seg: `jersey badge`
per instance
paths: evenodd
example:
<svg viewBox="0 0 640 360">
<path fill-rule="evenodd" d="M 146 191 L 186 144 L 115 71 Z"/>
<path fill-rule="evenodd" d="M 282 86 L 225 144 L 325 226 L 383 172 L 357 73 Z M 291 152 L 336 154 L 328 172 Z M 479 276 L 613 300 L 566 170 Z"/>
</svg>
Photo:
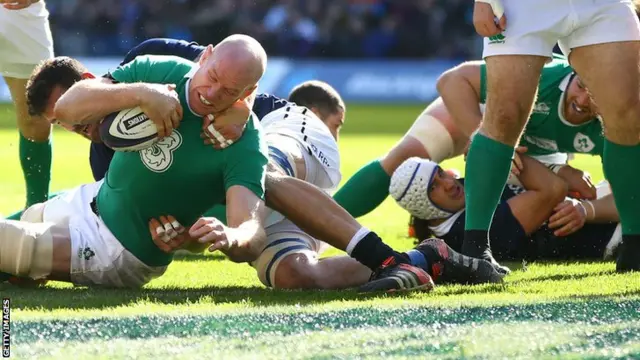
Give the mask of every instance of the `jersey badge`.
<svg viewBox="0 0 640 360">
<path fill-rule="evenodd" d="M 180 134 L 177 130 L 173 130 L 171 135 L 162 139 L 148 148 L 140 151 L 141 160 L 148 169 L 154 172 L 160 173 L 164 172 L 172 165 L 173 159 L 173 152 L 181 146 L 182 142 L 182 138 Z"/>
<path fill-rule="evenodd" d="M 574 138 L 573 146 L 578 152 L 587 153 L 588 153 L 594 149 L 595 145 L 593 141 L 586 135 L 583 134 L 579 132 Z"/>
</svg>

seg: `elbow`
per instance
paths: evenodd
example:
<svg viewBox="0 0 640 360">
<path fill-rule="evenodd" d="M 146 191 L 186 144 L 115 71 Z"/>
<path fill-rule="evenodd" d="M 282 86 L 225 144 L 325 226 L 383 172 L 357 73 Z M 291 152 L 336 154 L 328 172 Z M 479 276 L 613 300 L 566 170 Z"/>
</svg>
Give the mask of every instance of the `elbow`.
<svg viewBox="0 0 640 360">
<path fill-rule="evenodd" d="M 68 101 L 62 96 L 56 103 L 54 107 L 54 117 L 59 121 L 63 121 L 67 123 L 71 123 L 75 119 L 77 119 L 77 114 L 74 110 L 74 107 L 70 105 Z"/>
<path fill-rule="evenodd" d="M 84 124 L 87 120 L 85 115 L 81 106 L 79 106 L 74 94 L 70 94 L 71 89 L 58 99 L 54 106 L 54 110 L 53 110 L 55 118 L 60 122 L 71 124 Z"/>
</svg>

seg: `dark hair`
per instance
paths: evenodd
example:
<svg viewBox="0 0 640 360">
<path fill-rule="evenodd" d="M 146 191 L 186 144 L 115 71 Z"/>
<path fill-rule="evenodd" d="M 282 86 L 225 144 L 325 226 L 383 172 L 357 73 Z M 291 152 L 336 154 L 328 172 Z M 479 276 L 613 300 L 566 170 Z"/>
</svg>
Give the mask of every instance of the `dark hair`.
<svg viewBox="0 0 640 360">
<path fill-rule="evenodd" d="M 288 100 L 298 105 L 317 109 L 321 116 L 323 118 L 341 111 L 345 111 L 345 106 L 341 97 L 335 89 L 328 84 L 320 81 L 313 80 L 311 81 L 307 81 L 295 87 L 291 92 Z"/>
<path fill-rule="evenodd" d="M 65 90 L 69 88 L 75 83 L 81 80 L 83 74 L 88 72 L 85 66 L 77 60 L 67 57 L 61 56 L 41 62 L 33 71 L 27 83 L 26 90 L 26 95 L 29 114 L 33 116 L 42 115 L 45 111 L 52 92 L 58 85 Z"/>
<path fill-rule="evenodd" d="M 429 227 L 429 221 L 417 218 L 413 216 L 410 216 L 410 220 L 409 224 L 412 229 L 413 227 L 413 237 L 416 239 L 415 244 L 419 243 L 424 240 L 435 236 Z"/>
</svg>

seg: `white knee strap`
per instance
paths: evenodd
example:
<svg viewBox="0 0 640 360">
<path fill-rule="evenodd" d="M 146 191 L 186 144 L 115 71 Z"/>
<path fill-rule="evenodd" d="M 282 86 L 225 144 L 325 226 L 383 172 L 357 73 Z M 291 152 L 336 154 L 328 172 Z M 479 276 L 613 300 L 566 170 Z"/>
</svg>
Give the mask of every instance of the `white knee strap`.
<svg viewBox="0 0 640 360">
<path fill-rule="evenodd" d="M 51 233 L 51 229 L 55 223 L 28 223 L 19 221 L 5 220 L 0 220 L 0 271 L 23 277 L 27 276 L 33 279 L 39 279 L 47 277 L 51 273 L 53 256 L 53 237 Z"/>
<path fill-rule="evenodd" d="M 409 130 L 407 134 L 421 142 L 432 161 L 439 163 L 453 156 L 454 152 L 454 144 L 453 139 L 446 128 L 441 123 L 437 118 L 423 112 L 416 120 Z"/>
</svg>

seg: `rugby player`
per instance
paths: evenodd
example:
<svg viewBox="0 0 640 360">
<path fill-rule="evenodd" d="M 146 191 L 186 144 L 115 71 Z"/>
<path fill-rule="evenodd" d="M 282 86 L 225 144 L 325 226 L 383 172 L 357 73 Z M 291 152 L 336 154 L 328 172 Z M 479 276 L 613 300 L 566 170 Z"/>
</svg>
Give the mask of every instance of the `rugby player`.
<svg viewBox="0 0 640 360">
<path fill-rule="evenodd" d="M 610 182 L 622 225 L 623 241 L 620 249 L 616 267 L 619 272 L 640 270 L 640 201 L 640 190 L 635 181 L 640 174 L 640 168 L 631 165 L 640 159 L 640 31 L 640 24 L 633 0 L 609 1 L 561 0 L 526 1 L 518 0 L 477 0 L 474 9 L 474 25 L 480 35 L 485 36 L 483 56 L 487 64 L 487 108 L 479 133 L 472 139 L 466 163 L 466 205 L 465 238 L 462 248 L 464 254 L 494 261 L 491 254 L 488 230 L 509 172 L 516 145 L 532 110 L 538 88 L 538 82 L 543 66 L 552 56 L 552 50 L 557 43 L 591 93 L 603 118 L 605 138 L 603 153 L 603 166 L 606 178 Z"/>
<path fill-rule="evenodd" d="M 4 79 L 9 89 L 15 108 L 19 133 L 19 155 L 26 186 L 26 207 L 46 200 L 48 195 L 51 175 L 52 147 L 50 138 L 51 132 L 51 124 L 41 118 L 29 113 L 25 95 L 25 90 L 28 77 L 39 62 L 53 57 L 53 42 L 49 26 L 48 13 L 44 0 L 0 0 L 0 74 Z"/>
<path fill-rule="evenodd" d="M 506 185 L 492 220 L 490 231 L 493 252 L 497 260 L 543 260 L 600 259 L 620 241 L 619 220 L 612 202 L 595 201 L 590 205 L 574 199 L 565 198 L 567 191 L 566 184 L 537 161 L 527 156 L 521 156 L 524 165 L 519 177 L 526 189 L 516 185 Z M 435 236 L 443 239 L 456 251 L 461 250 L 464 234 L 465 190 L 464 179 L 458 179 L 432 161 L 414 157 L 405 161 L 392 176 L 390 188 L 391 195 L 397 203 L 411 214 L 417 240 Z M 575 204 L 577 211 L 564 211 Z"/>
<path fill-rule="evenodd" d="M 383 157 L 366 165 L 347 181 L 333 198 L 355 217 L 365 215 L 377 207 L 388 195 L 390 178 L 397 167 L 410 157 L 430 159 L 438 163 L 462 154 L 468 145 L 470 136 L 479 128 L 486 99 L 486 64 L 481 61 L 466 62 L 446 72 L 439 79 L 437 85 L 440 96 L 423 111 L 402 139 Z M 527 154 L 544 163 L 567 182 L 571 193 L 580 198 L 595 199 L 595 189 L 587 174 L 566 164 L 568 153 L 585 153 L 601 155 L 604 141 L 601 122 L 597 116 L 595 104 L 590 100 L 587 90 L 562 56 L 556 56 L 541 72 L 539 97 L 521 142 L 528 150 Z M 517 184 L 517 178 L 513 177 L 512 182 Z"/>
</svg>

